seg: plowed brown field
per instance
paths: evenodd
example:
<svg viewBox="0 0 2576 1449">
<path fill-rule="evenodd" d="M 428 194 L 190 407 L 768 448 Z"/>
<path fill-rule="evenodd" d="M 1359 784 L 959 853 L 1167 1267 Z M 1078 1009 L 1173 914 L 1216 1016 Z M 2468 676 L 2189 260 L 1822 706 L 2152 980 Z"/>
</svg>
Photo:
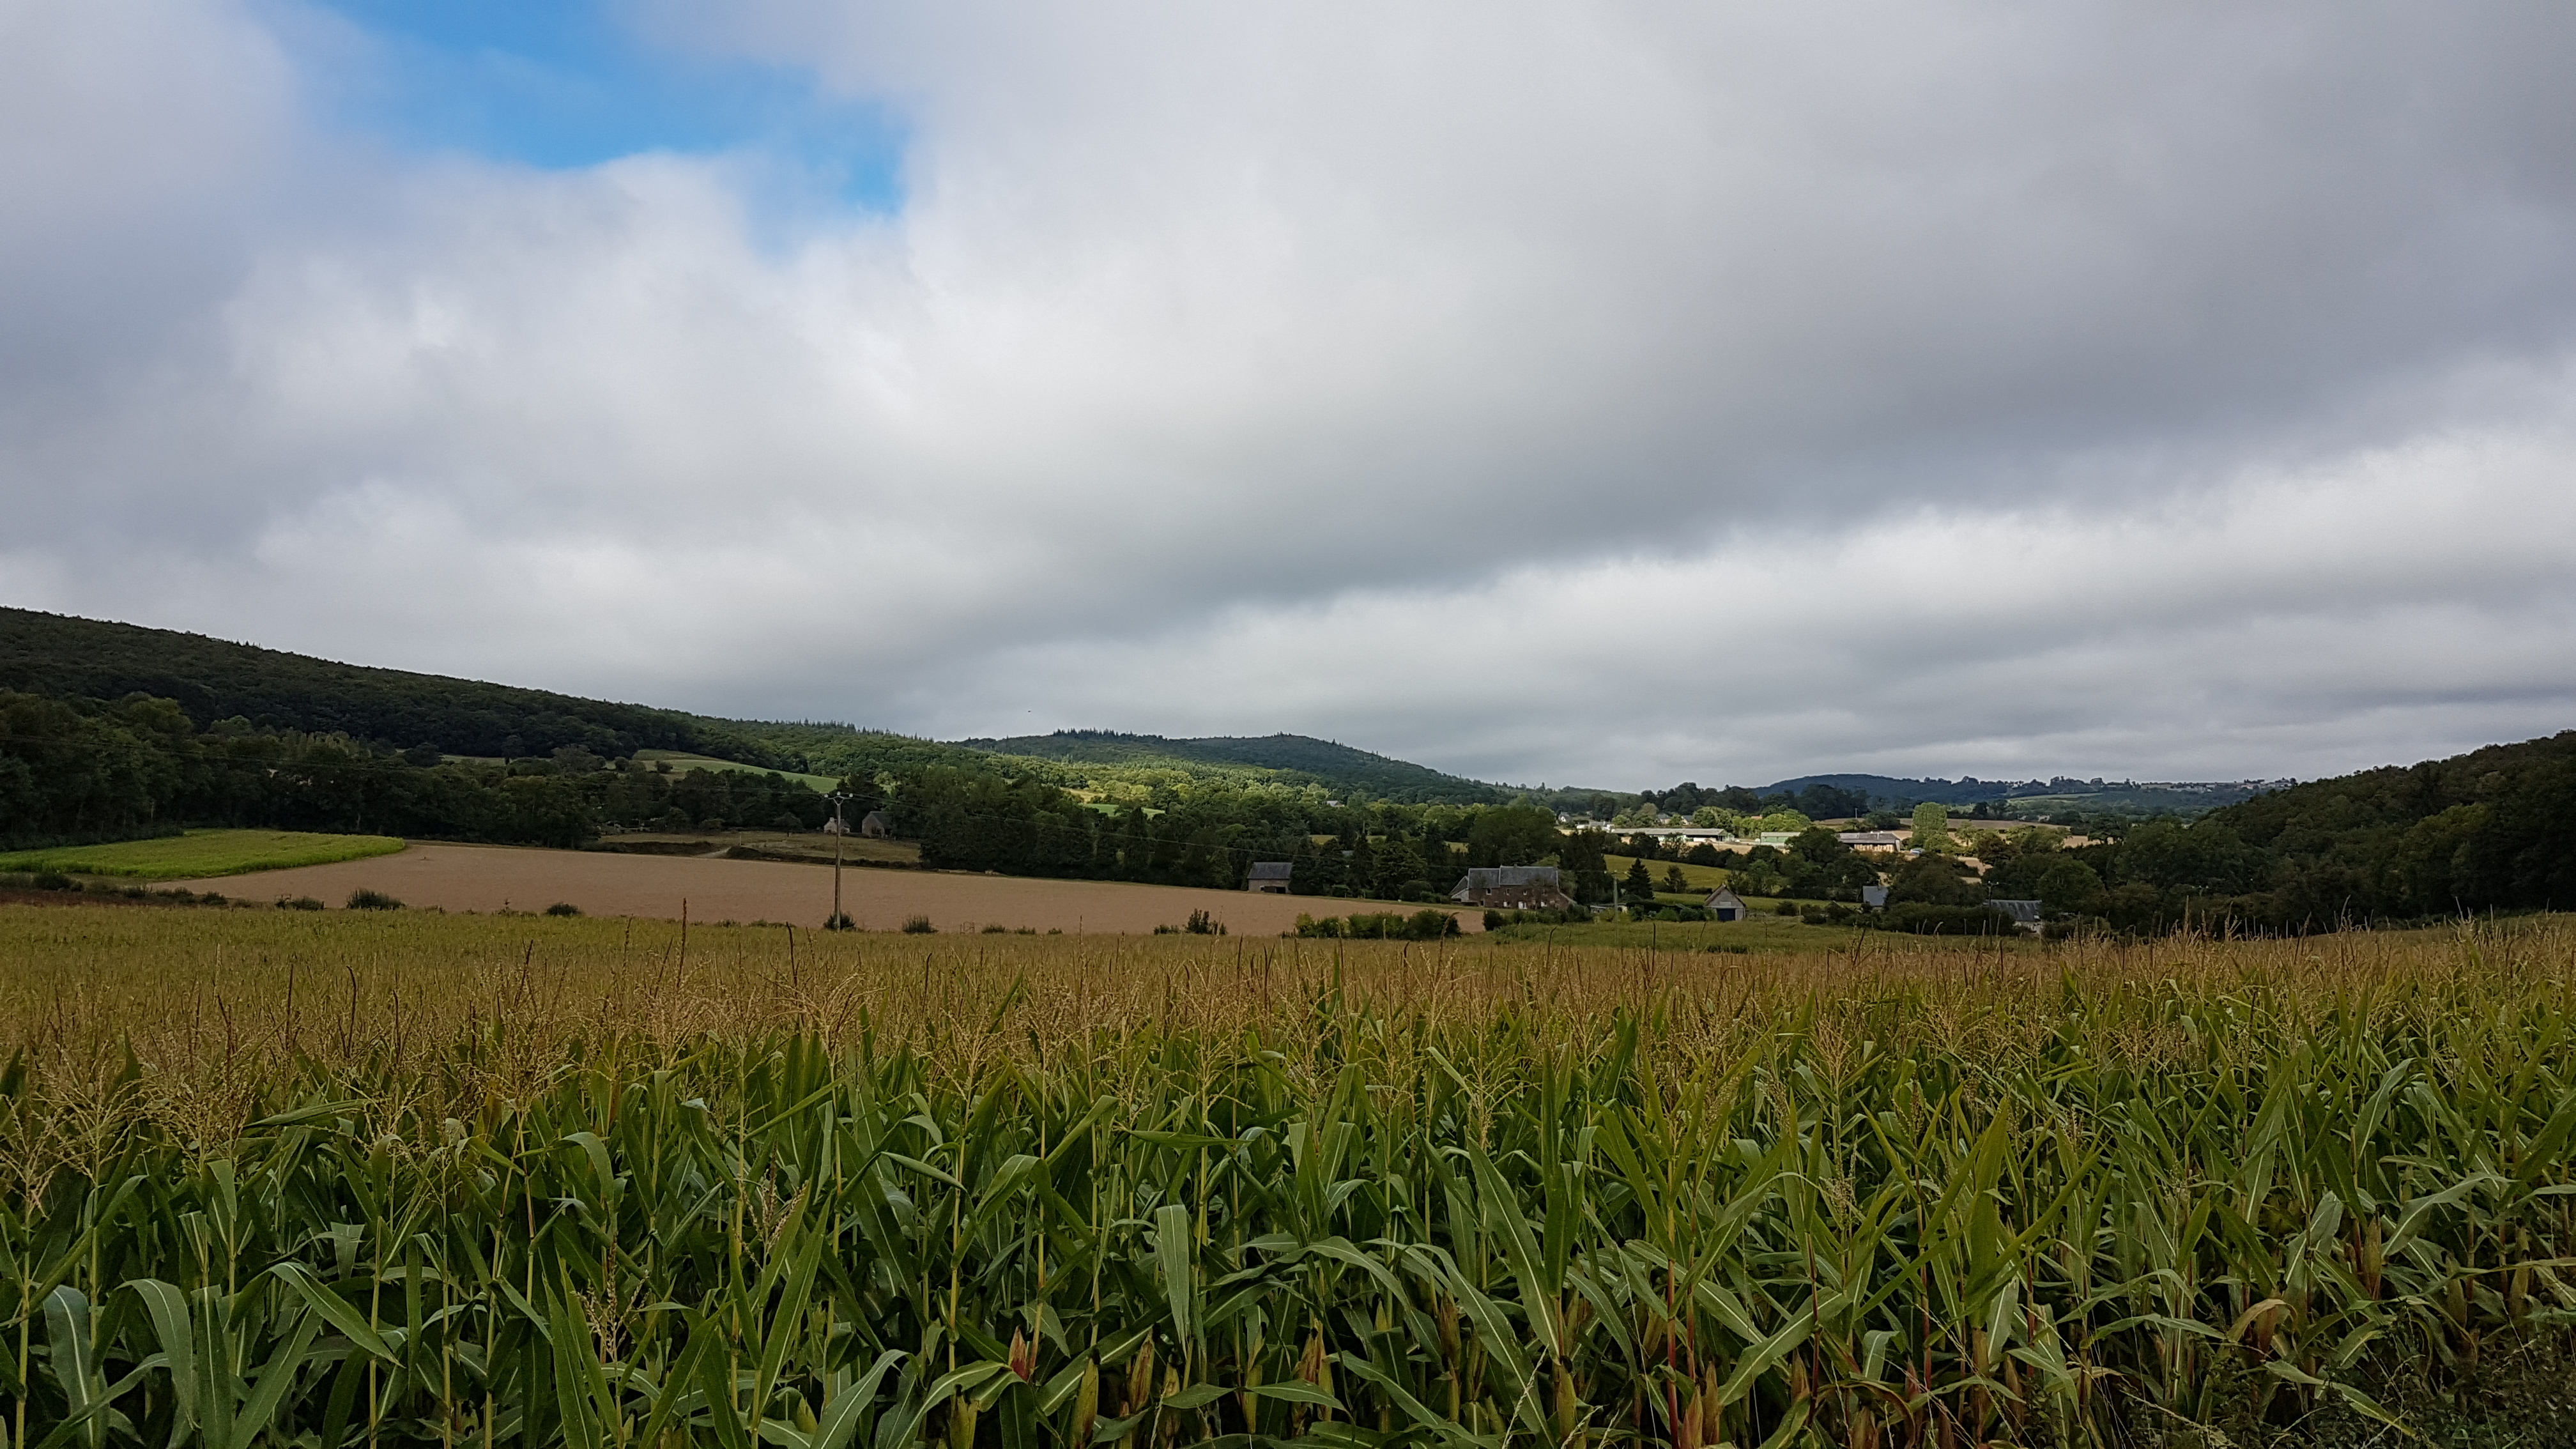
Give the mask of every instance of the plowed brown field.
<svg viewBox="0 0 2576 1449">
<path fill-rule="evenodd" d="M 412 907 L 454 911 L 539 910 L 560 901 L 589 915 L 678 918 L 683 909 L 696 921 L 774 921 L 819 926 L 831 911 L 832 872 L 829 866 L 703 858 L 646 856 L 510 847 L 414 843 L 397 855 L 202 881 L 199 885 L 245 900 L 308 896 L 336 906 L 360 887 L 388 893 Z M 912 916 L 926 916 L 943 933 L 991 926 L 1108 934 L 1143 934 L 1158 926 L 1178 926 L 1199 909 L 1237 934 L 1276 935 L 1289 929 L 1300 912 L 1329 915 L 1361 910 L 1412 910 L 1418 907 L 1113 882 L 1050 880 L 961 873 L 860 868 L 843 871 L 843 906 L 862 930 L 892 930 Z M 1479 914 L 1461 911 L 1462 927 L 1480 930 Z"/>
</svg>

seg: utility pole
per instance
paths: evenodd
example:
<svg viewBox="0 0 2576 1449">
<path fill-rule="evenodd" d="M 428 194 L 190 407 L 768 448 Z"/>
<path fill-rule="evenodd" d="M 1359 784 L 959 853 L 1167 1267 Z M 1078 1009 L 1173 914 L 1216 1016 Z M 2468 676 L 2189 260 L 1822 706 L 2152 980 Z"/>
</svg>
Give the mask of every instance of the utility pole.
<svg viewBox="0 0 2576 1449">
<path fill-rule="evenodd" d="M 835 791 L 827 797 L 833 802 L 833 831 L 835 847 L 832 912 L 825 929 L 834 930 L 850 930 L 850 924 L 842 906 L 842 871 L 844 843 L 847 829 L 844 813 L 844 803 L 854 797 Z"/>
</svg>

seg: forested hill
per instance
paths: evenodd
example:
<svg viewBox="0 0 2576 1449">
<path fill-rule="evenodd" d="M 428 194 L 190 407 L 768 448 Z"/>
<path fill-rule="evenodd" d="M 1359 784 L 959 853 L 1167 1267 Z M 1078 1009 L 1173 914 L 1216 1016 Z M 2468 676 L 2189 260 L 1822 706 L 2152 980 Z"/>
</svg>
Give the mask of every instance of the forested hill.
<svg viewBox="0 0 2576 1449">
<path fill-rule="evenodd" d="M 603 757 L 624 756 L 639 748 L 682 750 L 776 768 L 802 767 L 744 731 L 684 713 L 462 679 L 341 663 L 194 634 L 0 607 L 0 689 L 50 698 L 118 699 L 138 693 L 171 700 L 202 727 L 240 717 L 256 728 L 348 736 L 401 749 L 431 744 L 447 754 L 509 758 L 546 755 L 560 747 L 580 745 Z"/>
<path fill-rule="evenodd" d="M 2212 812 L 2194 829 L 2237 839 L 2269 858 L 2264 883 L 2282 902 L 2285 917 L 2425 916 L 2491 908 L 2576 907 L 2576 729 L 2405 767 L 2391 766 L 2294 786 Z"/>
<path fill-rule="evenodd" d="M 1401 803 L 1458 805 L 1509 802 L 1519 791 L 1450 775 L 1422 766 L 1323 740 L 1285 733 L 1259 737 L 1170 738 L 1103 731 L 1067 730 L 1046 735 L 959 741 L 961 745 L 1000 754 L 1081 763 L 1140 767 L 1243 766 L 1272 770 L 1313 782 L 1338 793 Z"/>
<path fill-rule="evenodd" d="M 1767 786 L 1762 793 L 1794 795 L 1816 786 L 1865 793 L 1872 808 L 1905 809 L 1922 802 L 1956 805 L 2009 802 L 2031 808 L 2067 811 L 2108 810 L 2130 813 L 2167 813 L 2187 816 L 2250 799 L 2277 782 L 2142 782 L 2060 777 L 2044 780 L 1917 779 L 1845 773 L 1804 776 Z"/>
</svg>

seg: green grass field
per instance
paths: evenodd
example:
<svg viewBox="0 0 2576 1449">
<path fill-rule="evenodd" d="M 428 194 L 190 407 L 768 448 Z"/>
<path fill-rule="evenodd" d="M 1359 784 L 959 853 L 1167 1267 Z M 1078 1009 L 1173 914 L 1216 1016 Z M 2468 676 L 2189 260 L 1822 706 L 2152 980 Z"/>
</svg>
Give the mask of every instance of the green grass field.
<svg viewBox="0 0 2576 1449">
<path fill-rule="evenodd" d="M 1681 870 L 1694 889 L 1703 893 L 1714 890 L 1728 883 L 1729 872 L 1722 868 L 1679 862 Z M 1614 878 L 1624 878 L 1635 857 L 1614 854 L 1605 857 L 1606 868 Z M 1666 873 L 1676 862 L 1659 858 L 1648 862 L 1648 867 L 1658 884 L 1659 892 Z"/>
<path fill-rule="evenodd" d="M 406 842 L 394 837 L 242 829 L 190 831 L 178 837 L 23 852 L 0 856 L 0 872 L 40 872 L 153 880 L 193 879 L 352 860 L 399 852 Z"/>
<path fill-rule="evenodd" d="M 800 782 L 819 792 L 828 793 L 839 788 L 840 778 L 835 776 L 784 771 L 772 772 L 759 767 L 690 753 L 655 749 L 642 749 L 635 752 L 634 758 L 648 767 L 659 762 L 669 762 L 673 773 L 684 773 L 692 769 L 743 772 L 757 774 L 777 773 L 789 781 Z"/>
</svg>

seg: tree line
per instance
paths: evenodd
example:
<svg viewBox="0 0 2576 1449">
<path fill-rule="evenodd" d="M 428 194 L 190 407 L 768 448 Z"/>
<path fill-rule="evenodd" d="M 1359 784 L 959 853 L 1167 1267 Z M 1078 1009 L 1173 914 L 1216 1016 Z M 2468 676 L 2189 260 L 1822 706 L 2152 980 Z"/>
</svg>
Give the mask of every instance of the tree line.
<svg viewBox="0 0 2576 1449">
<path fill-rule="evenodd" d="M 268 728 L 234 716 L 202 729 L 174 700 L 135 695 L 111 702 L 0 691 L 0 842 L 15 847 L 123 838 L 193 826 L 237 826 L 428 837 L 481 842 L 579 846 L 611 825 L 820 827 L 830 803 L 799 781 L 743 771 L 673 770 L 599 756 L 578 743 L 501 763 L 446 761 L 434 747 L 399 752 L 339 734 Z"/>
</svg>

